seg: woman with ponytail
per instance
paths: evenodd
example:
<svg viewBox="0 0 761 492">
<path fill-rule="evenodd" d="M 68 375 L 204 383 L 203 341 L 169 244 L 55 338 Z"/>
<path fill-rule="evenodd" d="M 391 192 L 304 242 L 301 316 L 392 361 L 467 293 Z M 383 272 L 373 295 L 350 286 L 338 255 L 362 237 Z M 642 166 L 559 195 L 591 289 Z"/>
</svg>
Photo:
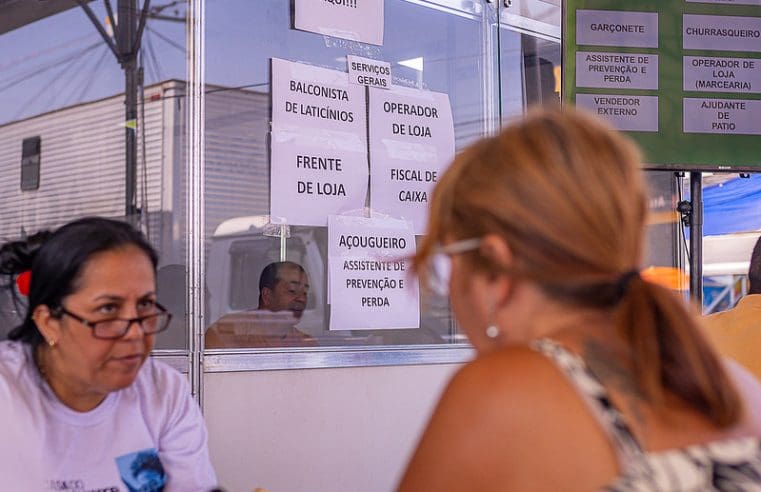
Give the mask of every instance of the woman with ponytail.
<svg viewBox="0 0 761 492">
<path fill-rule="evenodd" d="M 647 208 L 638 152 L 631 142 L 601 122 L 570 109 L 563 112 L 538 112 L 463 151 L 442 177 L 433 192 L 428 229 L 413 264 L 428 291 L 449 296 L 456 318 L 478 354 L 454 376 L 439 402 L 401 481 L 399 491 L 587 491 L 591 490 L 644 491 L 761 491 L 761 386 L 738 366 L 720 360 L 701 336 L 697 320 L 679 296 L 639 276 Z"/>
<path fill-rule="evenodd" d="M 186 379 L 172 368 L 149 358 L 156 334 L 167 328 L 172 317 L 156 300 L 155 274 L 158 256 L 142 234 L 126 223 L 100 218 L 85 218 L 70 223 L 53 232 L 44 232 L 0 246 L 0 286 L 10 291 L 17 311 L 23 312 L 23 322 L 9 332 L 8 341 L 0 342 L 0 465 L 2 490 L 97 490 L 194 491 L 210 489 L 217 482 L 207 452 L 207 436 L 200 410 L 190 394 Z"/>
</svg>

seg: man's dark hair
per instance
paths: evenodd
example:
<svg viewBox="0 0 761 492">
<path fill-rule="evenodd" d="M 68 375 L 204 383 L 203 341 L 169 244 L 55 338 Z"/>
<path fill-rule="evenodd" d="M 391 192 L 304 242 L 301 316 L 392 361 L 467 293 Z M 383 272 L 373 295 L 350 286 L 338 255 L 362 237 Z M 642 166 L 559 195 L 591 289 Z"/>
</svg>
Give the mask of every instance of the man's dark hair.
<svg viewBox="0 0 761 492">
<path fill-rule="evenodd" d="M 761 237 L 759 237 L 752 252 L 748 274 L 749 282 L 749 294 L 761 294 Z"/>
<path fill-rule="evenodd" d="M 282 268 L 287 267 L 298 269 L 301 274 L 305 274 L 306 273 L 303 267 L 297 263 L 289 261 L 284 261 L 280 262 L 274 262 L 267 265 L 263 270 L 260 276 L 259 283 L 259 308 L 262 307 L 263 298 L 262 294 L 264 287 L 274 291 Z"/>
</svg>

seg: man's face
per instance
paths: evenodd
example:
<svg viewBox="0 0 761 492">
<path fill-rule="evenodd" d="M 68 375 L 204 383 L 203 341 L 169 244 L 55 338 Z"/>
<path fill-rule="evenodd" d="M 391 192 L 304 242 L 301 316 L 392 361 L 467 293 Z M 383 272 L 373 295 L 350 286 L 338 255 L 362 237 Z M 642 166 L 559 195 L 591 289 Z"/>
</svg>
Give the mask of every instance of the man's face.
<svg viewBox="0 0 761 492">
<path fill-rule="evenodd" d="M 263 308 L 274 312 L 276 311 L 291 310 L 296 318 L 300 319 L 306 306 L 309 287 L 308 277 L 297 268 L 285 266 L 280 268 L 277 281 L 274 289 L 265 288 L 263 291 Z"/>
</svg>

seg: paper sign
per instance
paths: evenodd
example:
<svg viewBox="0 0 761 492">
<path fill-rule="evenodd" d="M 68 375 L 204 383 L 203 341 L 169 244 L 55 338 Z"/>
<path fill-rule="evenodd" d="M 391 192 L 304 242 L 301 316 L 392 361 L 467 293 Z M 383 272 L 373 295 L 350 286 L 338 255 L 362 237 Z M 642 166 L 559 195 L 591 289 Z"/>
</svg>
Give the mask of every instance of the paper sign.
<svg viewBox="0 0 761 492">
<path fill-rule="evenodd" d="M 345 73 L 281 60 L 272 59 L 272 115 L 270 210 L 271 223 L 318 226 L 327 226 L 327 215 L 365 207 L 368 174 L 365 88 L 348 83 Z"/>
<path fill-rule="evenodd" d="M 761 168 L 761 30 L 761 0 L 563 0 L 563 29 L 562 97 L 568 103 L 575 103 L 610 121 L 617 128 L 627 132 L 643 151 L 643 161 L 648 169 L 755 171 Z"/>
<path fill-rule="evenodd" d="M 720 92 L 761 93 L 761 60 L 748 58 L 729 58 L 684 56 L 684 90 L 691 91 Z"/>
<path fill-rule="evenodd" d="M 591 94 L 576 94 L 576 104 L 609 121 L 616 128 L 623 131 L 657 132 L 659 128 L 658 121 L 658 96 L 611 95 Z"/>
<path fill-rule="evenodd" d="M 404 220 L 367 218 L 348 216 L 329 216 L 328 221 L 328 280 L 331 305 L 329 330 L 398 329 L 419 328 L 419 289 L 417 281 L 409 275 L 410 263 L 408 259 L 415 253 L 415 238 L 411 224 Z"/>
<path fill-rule="evenodd" d="M 576 52 L 577 87 L 634 89 L 658 89 L 658 55 L 627 53 Z"/>
<path fill-rule="evenodd" d="M 431 191 L 442 172 L 454 157 L 454 127 L 449 99 L 447 94 L 394 86 L 391 90 L 370 89 L 369 116 L 371 175 L 370 203 L 373 210 L 412 221 L 415 234 L 423 234 L 425 230 Z"/>
<path fill-rule="evenodd" d="M 761 17 L 746 17 L 685 14 L 683 18 L 683 49 L 731 51 L 742 52 L 761 52 Z"/>
<path fill-rule="evenodd" d="M 658 47 L 658 13 L 597 10 L 577 10 L 576 15 L 576 40 L 578 45 L 656 48 Z"/>
<path fill-rule="evenodd" d="M 384 0 L 295 0 L 295 28 L 302 30 L 344 39 L 379 45 L 383 45 L 384 21 Z"/>
<path fill-rule="evenodd" d="M 380 61 L 351 55 L 347 55 L 349 78 L 350 83 L 383 89 L 389 89 L 391 85 L 390 63 Z"/>
<path fill-rule="evenodd" d="M 684 133 L 732 134 L 761 135 L 761 120 L 758 116 L 761 112 L 761 100 L 753 100 L 684 98 Z"/>
</svg>

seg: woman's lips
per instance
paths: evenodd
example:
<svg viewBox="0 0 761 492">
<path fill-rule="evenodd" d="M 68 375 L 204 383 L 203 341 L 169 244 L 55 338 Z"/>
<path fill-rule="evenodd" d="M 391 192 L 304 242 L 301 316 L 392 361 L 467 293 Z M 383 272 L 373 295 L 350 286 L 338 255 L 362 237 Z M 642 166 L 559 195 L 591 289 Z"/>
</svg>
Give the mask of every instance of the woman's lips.
<svg viewBox="0 0 761 492">
<path fill-rule="evenodd" d="M 132 367 L 137 366 L 141 363 L 143 358 L 142 353 L 135 353 L 137 354 L 132 354 L 124 356 L 118 357 L 111 359 L 118 364 L 127 367 Z"/>
</svg>

